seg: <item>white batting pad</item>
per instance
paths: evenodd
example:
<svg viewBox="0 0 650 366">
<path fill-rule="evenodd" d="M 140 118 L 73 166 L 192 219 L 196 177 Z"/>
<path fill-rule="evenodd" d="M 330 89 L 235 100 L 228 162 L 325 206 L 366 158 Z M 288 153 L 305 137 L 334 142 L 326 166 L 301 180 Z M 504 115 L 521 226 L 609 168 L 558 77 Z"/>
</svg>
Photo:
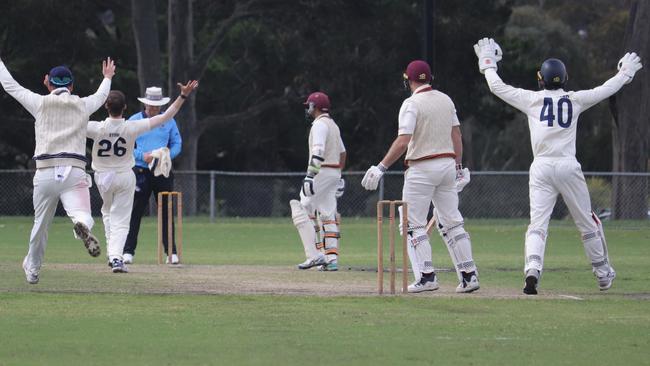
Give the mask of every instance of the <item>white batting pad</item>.
<svg viewBox="0 0 650 366">
<path fill-rule="evenodd" d="M 295 226 L 301 239 L 307 259 L 316 258 L 319 254 L 315 246 L 316 237 L 316 233 L 312 222 L 309 218 L 307 212 L 298 200 L 291 200 L 290 205 L 292 213 L 292 219 Z"/>
</svg>

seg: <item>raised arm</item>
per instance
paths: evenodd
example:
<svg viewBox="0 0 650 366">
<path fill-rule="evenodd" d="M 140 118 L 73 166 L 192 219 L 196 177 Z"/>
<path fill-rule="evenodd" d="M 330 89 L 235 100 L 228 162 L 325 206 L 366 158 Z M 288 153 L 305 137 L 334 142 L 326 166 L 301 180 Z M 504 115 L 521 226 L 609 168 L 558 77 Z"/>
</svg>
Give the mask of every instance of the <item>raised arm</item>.
<svg viewBox="0 0 650 366">
<path fill-rule="evenodd" d="M 489 88 L 492 93 L 507 103 L 516 108 L 525 112 L 526 106 L 530 104 L 530 101 L 535 92 L 513 87 L 503 82 L 497 73 L 496 69 L 489 69 L 485 71 L 485 78 Z"/>
<path fill-rule="evenodd" d="M 35 116 L 42 102 L 43 96 L 35 93 L 23 87 L 18 83 L 14 79 L 4 64 L 0 59 L 0 82 L 5 91 L 15 99 L 33 116 Z"/>
<path fill-rule="evenodd" d="M 102 62 L 102 73 L 104 78 L 97 91 L 92 95 L 82 98 L 85 104 L 87 114 L 90 115 L 96 111 L 103 106 L 107 98 L 110 91 L 112 78 L 115 74 L 115 65 L 113 60 L 109 57 Z"/>
<path fill-rule="evenodd" d="M 198 80 L 190 80 L 184 85 L 180 83 L 177 83 L 180 89 L 180 94 L 172 104 L 164 113 L 150 118 L 150 128 L 152 129 L 170 119 L 174 117 L 178 112 L 188 96 L 192 93 L 192 91 L 198 87 Z"/>
<path fill-rule="evenodd" d="M 632 81 L 635 74 L 642 66 L 640 59 L 635 53 L 627 53 L 619 62 L 618 66 L 619 72 L 600 86 L 589 90 L 579 91 L 573 94 L 575 98 L 580 101 L 583 106 L 583 110 L 588 108 L 611 96 L 617 92 L 626 84 Z"/>
</svg>

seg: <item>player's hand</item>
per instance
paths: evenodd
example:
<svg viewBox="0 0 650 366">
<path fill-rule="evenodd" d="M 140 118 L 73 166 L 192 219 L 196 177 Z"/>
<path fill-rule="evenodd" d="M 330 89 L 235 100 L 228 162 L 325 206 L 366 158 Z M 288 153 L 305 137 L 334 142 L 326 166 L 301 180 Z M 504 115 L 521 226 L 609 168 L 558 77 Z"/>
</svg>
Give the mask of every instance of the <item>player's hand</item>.
<svg viewBox="0 0 650 366">
<path fill-rule="evenodd" d="M 466 185 L 470 182 L 470 171 L 466 168 L 462 168 L 462 164 L 457 164 L 456 169 L 456 187 L 458 192 L 461 192 Z"/>
<path fill-rule="evenodd" d="M 314 187 L 314 180 L 313 176 L 308 175 L 304 178 L 302 188 L 302 192 L 304 196 L 309 197 L 313 196 L 315 194 Z"/>
<path fill-rule="evenodd" d="M 112 78 L 115 74 L 115 70 L 116 68 L 113 60 L 109 57 L 107 59 L 102 62 L 102 72 L 105 78 L 112 79 Z"/>
<path fill-rule="evenodd" d="M 367 190 L 376 190 L 381 179 L 386 169 L 380 162 L 377 166 L 372 166 L 368 169 L 363 178 L 361 183 L 363 187 Z"/>
<path fill-rule="evenodd" d="M 343 196 L 345 189 L 345 181 L 342 177 L 337 184 L 337 189 L 335 195 L 335 196 L 337 199 Z"/>
<path fill-rule="evenodd" d="M 643 67 L 641 63 L 640 58 L 636 53 L 632 52 L 633 53 L 626 53 L 620 60 L 617 66 L 619 73 L 624 75 L 629 79 L 624 83 L 626 84 L 630 83 L 634 77 L 635 73 Z"/>
<path fill-rule="evenodd" d="M 148 164 L 152 162 L 153 158 L 152 154 L 150 153 L 144 153 L 143 156 L 143 160 Z"/>
<path fill-rule="evenodd" d="M 192 91 L 198 87 L 198 81 L 196 80 L 190 80 L 184 85 L 181 83 L 177 83 L 177 84 L 180 89 L 180 94 L 185 97 L 190 96 L 188 95 L 192 93 Z"/>
<path fill-rule="evenodd" d="M 478 60 L 479 72 L 484 73 L 486 69 L 490 69 L 491 68 L 496 70 L 498 67 L 496 63 L 502 59 L 502 51 L 500 47 L 493 39 L 483 38 L 477 42 L 474 46 L 474 51 L 477 56 Z"/>
</svg>

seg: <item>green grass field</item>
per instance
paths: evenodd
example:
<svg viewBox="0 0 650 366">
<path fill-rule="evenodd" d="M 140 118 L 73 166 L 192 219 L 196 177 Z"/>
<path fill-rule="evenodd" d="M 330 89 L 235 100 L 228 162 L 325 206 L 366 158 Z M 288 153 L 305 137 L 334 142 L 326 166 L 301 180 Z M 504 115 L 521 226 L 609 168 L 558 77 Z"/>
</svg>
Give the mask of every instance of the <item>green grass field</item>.
<svg viewBox="0 0 650 366">
<path fill-rule="evenodd" d="M 650 222 L 614 222 L 605 224 L 611 258 L 618 275 L 611 291 L 599 293 L 575 227 L 566 221 L 552 223 L 546 252 L 545 271 L 537 298 L 521 296 L 525 221 L 468 220 L 467 229 L 471 233 L 482 286 L 476 294 L 455 295 L 455 273 L 440 271 L 441 290 L 432 293 L 403 296 L 375 296 L 375 223 L 369 219 L 343 219 L 340 272 L 297 271 L 293 266 L 303 260 L 302 249 L 289 219 L 230 219 L 211 224 L 204 218 L 190 218 L 184 224 L 184 266 L 155 266 L 155 223 L 151 220 L 144 222 L 135 263 L 128 274 L 110 274 L 105 260 L 88 256 L 81 243 L 72 239 L 70 222 L 58 217 L 53 225 L 39 285 L 27 285 L 20 264 L 27 247 L 32 218 L 0 218 L 0 365 L 304 365 L 648 365 L 650 341 Z M 435 267 L 451 268 L 447 252 L 436 234 L 432 240 Z M 100 218 L 95 232 L 103 236 Z"/>
</svg>

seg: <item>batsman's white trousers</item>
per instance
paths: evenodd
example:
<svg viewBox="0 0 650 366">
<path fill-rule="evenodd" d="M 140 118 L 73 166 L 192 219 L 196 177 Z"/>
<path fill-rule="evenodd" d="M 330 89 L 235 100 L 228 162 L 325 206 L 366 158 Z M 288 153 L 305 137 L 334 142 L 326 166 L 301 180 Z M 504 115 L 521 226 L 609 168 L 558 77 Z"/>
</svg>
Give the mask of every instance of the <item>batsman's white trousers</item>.
<svg viewBox="0 0 650 366">
<path fill-rule="evenodd" d="M 554 159 L 546 158 L 536 158 L 530 168 L 529 188 L 530 202 L 530 223 L 526 240 L 526 258 L 538 258 L 540 263 L 527 263 L 525 271 L 531 268 L 540 270 L 543 262 L 545 245 L 545 237 L 541 241 L 537 235 L 530 235 L 531 232 L 541 232 L 544 236 L 547 232 L 550 218 L 557 199 L 558 194 L 561 194 L 578 229 L 582 235 L 597 232 L 600 228 L 591 216 L 592 212 L 589 194 L 581 166 L 575 158 Z M 595 257 L 606 256 L 603 249 L 603 253 L 595 253 Z"/>
<path fill-rule="evenodd" d="M 326 167 L 320 169 L 320 172 L 315 176 L 313 185 L 315 194 L 309 197 L 304 196 L 301 191 L 300 198 L 301 205 L 306 209 L 309 214 L 313 214 L 314 210 L 317 210 L 321 216 L 321 218 L 325 218 L 329 220 L 334 220 L 337 212 L 337 203 L 336 196 L 337 186 L 341 176 L 341 170 L 337 168 L 330 168 Z"/>
<path fill-rule="evenodd" d="M 455 180 L 455 160 L 451 158 L 440 158 L 427 160 L 411 162 L 405 173 L 402 199 L 408 203 L 408 212 L 409 228 L 426 228 L 429 209 L 432 201 L 437 209 L 440 223 L 445 227 L 452 227 L 463 223 L 463 218 L 458 208 L 458 195 Z"/>
<path fill-rule="evenodd" d="M 116 258 L 122 260 L 122 256 L 125 243 L 128 234 L 136 184 L 136 177 L 132 170 L 121 172 L 99 172 L 95 173 L 95 181 L 103 201 L 102 209 L 101 210 L 105 231 L 107 247 L 107 254 L 109 262 Z M 109 179 L 101 179 L 107 175 L 111 175 Z"/>
<path fill-rule="evenodd" d="M 67 177 L 61 181 L 55 180 L 55 167 L 41 168 L 36 171 L 33 181 L 34 191 L 33 189 L 34 223 L 31 233 L 28 253 L 24 261 L 24 265 L 27 270 L 38 273 L 41 267 L 47 243 L 49 226 L 53 218 L 60 199 L 67 214 L 74 223 L 80 222 L 92 229 L 94 222 L 91 215 L 90 197 L 89 192 L 90 178 L 82 168 L 72 167 Z"/>
</svg>

